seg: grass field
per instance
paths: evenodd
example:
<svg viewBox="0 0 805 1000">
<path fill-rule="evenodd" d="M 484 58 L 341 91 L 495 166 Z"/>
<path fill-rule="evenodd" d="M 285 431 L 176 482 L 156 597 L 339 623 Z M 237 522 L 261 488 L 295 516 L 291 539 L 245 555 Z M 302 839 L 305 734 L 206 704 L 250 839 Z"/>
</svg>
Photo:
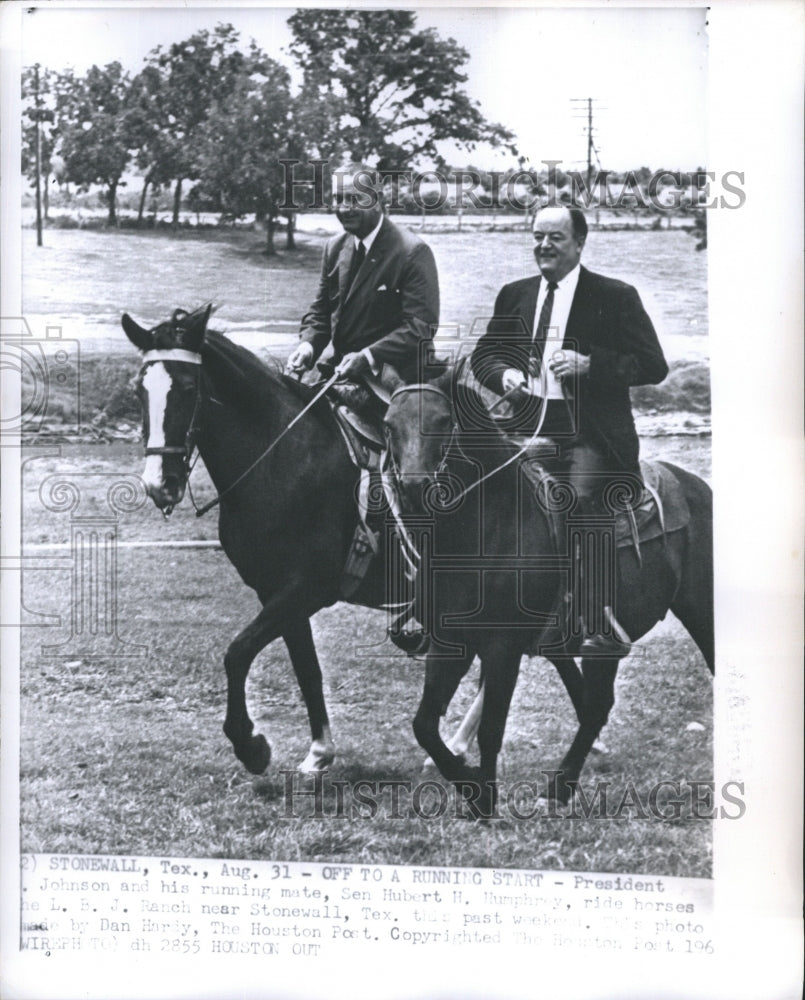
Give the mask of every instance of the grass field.
<svg viewBox="0 0 805 1000">
<path fill-rule="evenodd" d="M 235 759 L 221 729 L 226 694 L 222 658 L 228 642 L 258 607 L 220 551 L 119 548 L 115 588 L 119 639 L 144 647 L 137 656 L 110 656 L 102 635 L 67 656 L 49 656 L 42 648 L 68 639 L 72 581 L 69 561 L 53 569 L 70 551 L 28 550 L 35 562 L 24 575 L 23 598 L 29 627 L 23 631 L 21 764 L 22 850 L 148 854 L 572 869 L 702 876 L 711 874 L 711 825 L 707 820 L 643 818 L 629 813 L 616 820 L 537 818 L 476 824 L 452 816 L 392 818 L 384 807 L 375 818 L 315 818 L 306 799 L 297 818 L 287 816 L 282 770 L 297 765 L 309 743 L 306 718 L 283 645 L 275 642 L 255 662 L 247 691 L 252 716 L 275 754 L 268 774 L 252 779 Z M 158 321 L 179 304 L 192 305 L 230 288 L 220 317 L 260 338 L 271 319 L 297 315 L 315 280 L 321 236 L 303 237 L 301 251 L 269 262 L 261 255 L 259 235 L 222 234 L 216 239 L 49 231 L 42 254 L 25 250 L 26 315 L 47 317 L 80 340 L 85 359 L 113 335 L 124 307 L 144 321 Z M 712 780 L 712 686 L 701 656 L 678 624 L 669 618 L 622 664 L 616 704 L 604 736 L 611 753 L 590 760 L 582 781 L 607 780 L 617 794 L 631 782 L 644 797 L 659 780 Z M 382 641 L 385 615 L 338 604 L 313 619 L 338 755 L 331 777 L 336 780 L 417 780 L 423 758 L 409 727 L 421 690 L 422 664 L 395 655 Z M 141 452 L 134 444 L 97 447 L 61 445 L 59 454 L 31 447 L 23 471 L 23 537 L 29 546 L 70 542 L 71 516 L 46 509 L 40 490 L 51 475 L 79 482 L 88 499 L 80 515 L 103 519 L 106 483 L 141 468 Z M 620 274 L 627 260 L 648 277 L 677 340 L 707 328 L 704 265 L 685 234 L 605 234 L 617 243 L 591 252 L 590 266 Z M 572 706 L 547 662 L 524 660 L 504 742 L 502 778 L 507 787 L 557 763 L 574 733 Z M 478 235 L 446 234 L 433 242 L 440 264 L 446 315 L 468 324 L 478 309 L 490 310 L 496 286 L 527 271 L 528 261 L 518 234 L 498 234 L 480 247 Z M 150 504 L 120 517 L 114 527 L 119 541 L 214 539 L 215 515 L 197 521 L 186 502 L 166 524 Z M 651 438 L 643 453 L 669 458 L 709 478 L 709 441 L 695 438 Z M 454 723 L 475 692 L 465 683 L 447 721 Z M 201 468 L 193 475 L 199 503 L 211 494 Z M 500 268 L 482 267 L 484 249 L 493 251 Z M 620 265 L 607 269 L 601 261 L 617 247 Z M 336 808 L 332 786 L 324 794 L 328 813 Z M 676 278 L 688 271 L 696 277 L 683 282 L 687 305 Z M 60 616 L 61 624 L 45 625 L 47 615 Z"/>
</svg>

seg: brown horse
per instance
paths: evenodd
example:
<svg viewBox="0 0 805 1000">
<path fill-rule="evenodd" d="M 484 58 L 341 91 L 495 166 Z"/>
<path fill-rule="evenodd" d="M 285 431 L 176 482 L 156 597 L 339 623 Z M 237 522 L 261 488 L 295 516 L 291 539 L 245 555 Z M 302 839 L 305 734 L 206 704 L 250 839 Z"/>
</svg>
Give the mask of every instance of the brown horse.
<svg viewBox="0 0 805 1000">
<path fill-rule="evenodd" d="M 223 549 L 245 583 L 256 591 L 262 605 L 259 615 L 236 636 L 226 652 L 227 706 L 224 728 L 237 756 L 250 772 L 260 774 L 270 765 L 270 747 L 263 734 L 254 734 L 246 703 L 245 685 L 253 658 L 275 638 L 283 638 L 307 709 L 312 743 L 299 771 L 325 771 L 334 759 L 335 751 L 309 619 L 316 612 L 343 599 L 342 574 L 358 520 L 358 477 L 327 400 L 313 401 L 317 391 L 264 365 L 255 355 L 207 327 L 211 306 L 189 313 L 177 309 L 171 320 L 146 330 L 125 314 L 121 321 L 127 337 L 143 354 L 136 387 L 142 406 L 146 460 L 143 477 L 150 497 L 166 517 L 184 497 L 192 451 L 197 448 L 220 498 L 219 535 Z M 396 600 L 397 573 L 389 572 L 394 532 L 390 532 L 388 547 L 381 545 L 359 588 L 349 595 L 349 602 L 378 609 Z M 460 752 L 467 745 L 478 710 L 478 699 L 450 744 Z"/>
<path fill-rule="evenodd" d="M 430 384 L 400 387 L 393 393 L 386 417 L 389 466 L 405 508 L 432 518 L 431 552 L 418 573 L 432 643 L 427 656 L 425 689 L 414 723 L 415 735 L 441 772 L 463 792 L 476 816 L 492 815 L 496 799 L 496 765 L 522 654 L 540 652 L 566 676 L 581 639 L 562 627 L 562 611 L 570 570 L 559 552 L 546 507 L 523 474 L 516 447 L 500 433 L 479 396 L 454 375 Z M 700 648 L 711 673 L 714 668 L 713 629 L 712 494 L 706 482 L 683 470 L 661 462 L 679 484 L 691 515 L 686 527 L 642 544 L 640 555 L 630 548 L 619 551 L 614 612 L 634 641 L 643 636 L 671 609 Z M 565 803 L 572 794 L 585 761 L 613 706 L 618 657 L 581 660 L 582 687 L 573 699 L 579 719 L 578 733 L 556 772 L 550 772 L 547 794 Z M 484 698 L 478 733 L 481 766 L 474 768 L 449 750 L 439 735 L 439 719 L 476 654 L 480 659 Z"/>
<path fill-rule="evenodd" d="M 191 451 L 197 448 L 220 498 L 219 535 L 223 549 L 245 583 L 256 591 L 263 608 L 230 644 L 225 656 L 228 695 L 224 729 L 239 760 L 255 775 L 264 772 L 270 761 L 270 748 L 263 734 L 255 734 L 246 706 L 245 683 L 256 654 L 276 638 L 283 638 L 307 709 L 312 741 L 300 771 L 325 771 L 336 755 L 322 687 L 322 675 L 308 620 L 315 612 L 340 600 L 342 574 L 357 522 L 356 492 L 358 477 L 326 399 L 321 399 L 283 436 L 290 424 L 311 403 L 316 391 L 272 370 L 250 352 L 207 327 L 210 307 L 192 313 L 176 310 L 171 320 L 146 331 L 127 315 L 122 316 L 123 330 L 143 355 L 136 388 L 143 407 L 143 435 L 146 447 L 145 484 L 156 506 L 168 515 L 185 495 Z M 383 546 L 351 602 L 378 608 L 387 600 Z"/>
</svg>

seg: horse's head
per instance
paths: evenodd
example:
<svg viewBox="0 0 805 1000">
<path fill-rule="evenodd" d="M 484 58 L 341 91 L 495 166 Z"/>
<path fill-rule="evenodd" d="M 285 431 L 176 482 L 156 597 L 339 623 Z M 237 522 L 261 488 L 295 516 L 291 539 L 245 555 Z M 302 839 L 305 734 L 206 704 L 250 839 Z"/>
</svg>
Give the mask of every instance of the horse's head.
<svg viewBox="0 0 805 1000">
<path fill-rule="evenodd" d="M 393 391 L 384 421 L 388 463 L 403 505 L 409 512 L 422 512 L 433 509 L 431 491 L 437 486 L 440 474 L 444 471 L 447 451 L 453 436 L 455 425 L 450 393 L 450 373 L 432 382 L 400 386 Z"/>
<path fill-rule="evenodd" d="M 147 491 L 159 509 L 167 516 L 183 497 L 187 481 L 200 398 L 200 380 L 201 350 L 212 305 L 208 305 L 191 313 L 176 309 L 170 321 L 161 323 L 150 330 L 143 329 L 127 313 L 122 316 L 122 326 L 129 339 L 142 353 L 142 365 L 136 380 L 136 390 L 142 406 L 143 418 L 143 436 L 146 458 L 143 476 Z"/>
</svg>

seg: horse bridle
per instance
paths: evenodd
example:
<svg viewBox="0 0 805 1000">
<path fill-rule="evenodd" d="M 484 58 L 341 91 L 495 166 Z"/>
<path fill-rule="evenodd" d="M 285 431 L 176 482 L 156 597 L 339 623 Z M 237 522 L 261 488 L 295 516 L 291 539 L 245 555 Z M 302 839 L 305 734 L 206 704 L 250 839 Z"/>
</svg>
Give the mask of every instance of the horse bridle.
<svg viewBox="0 0 805 1000">
<path fill-rule="evenodd" d="M 453 410 L 452 398 L 443 389 L 430 383 L 416 383 L 400 386 L 391 393 L 389 404 L 397 397 L 406 393 L 428 391 L 435 393 L 447 401 L 451 414 Z M 384 435 L 386 442 L 385 456 L 383 465 L 384 471 L 389 470 L 396 485 L 400 485 L 402 476 L 391 446 L 390 429 L 384 425 Z M 434 472 L 428 475 L 436 479 L 445 471 L 452 446 L 457 443 L 459 429 L 458 424 L 455 419 L 446 445 L 443 450 L 442 458 Z"/>
<path fill-rule="evenodd" d="M 197 383 L 196 397 L 193 410 L 186 434 L 184 445 L 166 445 L 154 447 L 145 446 L 145 456 L 179 454 L 184 456 L 187 465 L 193 450 L 195 436 L 197 432 L 196 421 L 201 401 L 200 378 Z M 157 362 L 168 361 L 187 363 L 201 365 L 202 361 L 200 353 L 177 348 L 175 349 L 153 350 L 146 351 L 142 356 L 141 373 L 149 365 Z"/>
<path fill-rule="evenodd" d="M 195 509 L 195 502 L 189 487 L 190 475 L 195 464 L 192 460 L 198 428 L 197 422 L 202 397 L 200 376 L 197 381 L 194 405 L 183 445 L 145 446 L 144 453 L 146 457 L 155 456 L 180 455 L 182 459 L 183 470 L 188 492 Z M 167 361 L 201 365 L 202 361 L 200 353 L 180 348 L 155 349 L 144 352 L 140 371 L 141 376 L 147 366 L 154 363 Z"/>
<path fill-rule="evenodd" d="M 547 407 L 543 405 L 537 425 L 527 442 L 514 452 L 506 461 L 483 475 L 467 487 L 451 501 L 455 503 L 460 500 L 493 476 L 515 462 L 527 453 L 529 447 L 539 437 L 547 412 Z M 459 426 L 456 419 L 439 465 L 432 475 L 435 481 L 446 468 L 451 447 L 455 446 L 460 454 L 464 455 L 459 443 Z M 441 388 L 430 383 L 420 383 L 398 387 L 391 395 L 390 402 L 398 395 L 406 392 L 427 390 L 437 393 L 447 400 L 452 410 L 453 406 L 451 397 Z M 387 444 L 384 468 L 388 466 L 396 484 L 400 484 L 402 477 L 391 447 L 389 428 L 384 428 Z M 510 397 L 515 390 L 511 390 L 500 399 L 497 405 Z"/>
</svg>

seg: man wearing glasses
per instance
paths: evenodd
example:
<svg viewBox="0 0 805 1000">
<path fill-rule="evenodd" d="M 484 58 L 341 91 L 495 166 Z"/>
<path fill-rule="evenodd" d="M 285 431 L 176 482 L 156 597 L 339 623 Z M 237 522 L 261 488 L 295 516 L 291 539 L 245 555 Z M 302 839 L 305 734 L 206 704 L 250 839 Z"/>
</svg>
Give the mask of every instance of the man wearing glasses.
<svg viewBox="0 0 805 1000">
<path fill-rule="evenodd" d="M 504 285 L 497 298 L 493 317 L 474 350 L 470 364 L 479 382 L 501 395 L 509 395 L 514 414 L 506 428 L 521 434 L 548 437 L 556 447 L 557 468 L 576 494 L 574 517 L 584 519 L 598 541 L 597 552 L 605 551 L 600 539 L 612 517 L 612 506 L 605 501 L 619 483 L 633 495 L 640 483 L 639 444 L 631 409 L 630 386 L 660 383 L 669 372 L 657 335 L 634 286 L 587 271 L 580 263 L 587 234 L 587 223 L 581 209 L 550 205 L 537 212 L 533 227 L 534 251 L 540 275 Z M 600 586 L 592 586 L 602 567 L 585 566 L 586 545 L 580 555 L 587 607 L 581 655 L 626 655 L 629 640 L 617 624 Z"/>
<path fill-rule="evenodd" d="M 384 365 L 391 365 L 406 383 L 422 381 L 421 366 L 426 362 L 439 319 L 439 291 L 437 270 L 432 251 L 422 240 L 384 217 L 380 185 L 375 173 L 359 164 L 334 177 L 334 206 L 344 233 L 330 239 L 325 246 L 318 294 L 301 322 L 300 343 L 289 358 L 288 369 L 298 373 L 310 368 L 329 344 L 332 350 L 331 365 L 346 378 L 354 380 L 370 374 L 381 376 Z"/>
</svg>

